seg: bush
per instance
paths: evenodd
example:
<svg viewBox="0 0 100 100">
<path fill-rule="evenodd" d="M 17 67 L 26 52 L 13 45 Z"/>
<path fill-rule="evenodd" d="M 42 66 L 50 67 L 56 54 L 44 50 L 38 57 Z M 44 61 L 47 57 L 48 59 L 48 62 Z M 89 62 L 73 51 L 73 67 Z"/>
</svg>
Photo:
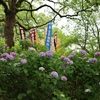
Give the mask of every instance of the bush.
<svg viewBox="0 0 100 100">
<path fill-rule="evenodd" d="M 0 57 L 0 98 L 1 96 L 3 100 L 50 100 L 99 100 L 100 91 L 99 86 L 100 88 L 100 74 L 99 55 L 100 57 L 99 52 L 95 53 L 95 54 L 93 58 L 89 58 L 89 57 L 85 51 L 83 49 L 82 51 L 77 53 L 73 53 L 67 56 L 63 56 L 59 57 L 59 56 L 53 54 L 51 51 L 41 52 L 34 51 L 34 49 L 28 49 L 30 50 L 25 50 L 19 53 L 15 52 L 2 53 Z"/>
</svg>

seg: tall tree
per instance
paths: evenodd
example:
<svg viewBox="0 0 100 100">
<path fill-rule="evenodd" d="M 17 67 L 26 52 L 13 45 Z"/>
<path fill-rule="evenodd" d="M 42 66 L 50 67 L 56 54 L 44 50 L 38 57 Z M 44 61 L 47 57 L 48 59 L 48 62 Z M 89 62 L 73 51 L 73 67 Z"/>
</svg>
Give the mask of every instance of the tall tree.
<svg viewBox="0 0 100 100">
<path fill-rule="evenodd" d="M 70 18 L 74 18 L 74 17 L 79 15 L 80 12 L 85 12 L 92 11 L 95 6 L 99 5 L 100 2 L 93 0 L 93 2 L 91 2 L 88 0 L 74 0 L 70 1 L 66 0 L 57 0 L 56 2 L 52 0 L 44 0 L 43 1 L 39 0 L 38 1 L 36 0 L 0 0 L 0 4 L 4 9 L 5 16 L 4 19 L 5 25 L 4 29 L 5 41 L 7 45 L 7 46 L 11 48 L 13 45 L 14 47 L 14 34 L 13 30 L 16 23 L 17 24 L 24 28 L 25 29 L 29 29 L 33 27 L 41 27 L 41 26 L 46 24 L 50 21 L 55 19 L 58 15 L 61 19 L 63 17 Z M 51 12 L 47 14 L 52 14 L 52 19 L 51 19 L 46 22 L 40 23 L 38 22 L 38 18 L 35 18 L 34 14 L 33 12 L 37 11 L 43 8 L 45 7 L 46 9 L 47 10 Z M 23 20 L 22 18 L 24 17 L 19 18 L 18 14 L 20 13 L 20 15 L 22 11 L 23 12 L 26 14 L 26 21 L 23 26 L 18 19 Z M 28 27 L 29 24 L 30 25 L 31 20 L 27 17 L 30 15 L 33 20 L 35 24 L 35 26 Z M 73 9 L 74 13 L 72 14 L 71 14 L 67 12 L 71 9 Z M 44 1 L 47 1 L 49 2 L 44 4 L 43 4 Z M 48 5 L 51 4 L 53 5 Z M 26 25 L 27 27 L 25 27 Z"/>
</svg>

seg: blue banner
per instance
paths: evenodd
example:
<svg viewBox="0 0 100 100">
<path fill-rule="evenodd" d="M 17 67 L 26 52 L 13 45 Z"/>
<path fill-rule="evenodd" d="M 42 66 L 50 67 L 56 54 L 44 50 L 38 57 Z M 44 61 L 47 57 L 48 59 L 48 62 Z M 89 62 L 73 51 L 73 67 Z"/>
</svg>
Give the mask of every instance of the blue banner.
<svg viewBox="0 0 100 100">
<path fill-rule="evenodd" d="M 51 40 L 52 32 L 52 22 L 49 22 L 48 24 L 46 37 L 45 45 L 48 49 L 49 51 L 50 49 Z"/>
</svg>

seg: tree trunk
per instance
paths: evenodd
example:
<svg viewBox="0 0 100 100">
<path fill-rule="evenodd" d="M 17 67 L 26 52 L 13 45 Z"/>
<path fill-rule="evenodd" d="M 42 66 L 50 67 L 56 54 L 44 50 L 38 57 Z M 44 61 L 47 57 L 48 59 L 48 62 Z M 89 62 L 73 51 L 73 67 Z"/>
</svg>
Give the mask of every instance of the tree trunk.
<svg viewBox="0 0 100 100">
<path fill-rule="evenodd" d="M 6 46 L 10 48 L 13 46 L 14 46 L 14 39 L 13 41 L 14 37 L 14 31 L 13 31 L 15 24 L 15 13 L 12 13 L 12 11 L 10 11 L 7 13 L 6 14 L 5 27 L 4 28 L 5 42 Z"/>
</svg>

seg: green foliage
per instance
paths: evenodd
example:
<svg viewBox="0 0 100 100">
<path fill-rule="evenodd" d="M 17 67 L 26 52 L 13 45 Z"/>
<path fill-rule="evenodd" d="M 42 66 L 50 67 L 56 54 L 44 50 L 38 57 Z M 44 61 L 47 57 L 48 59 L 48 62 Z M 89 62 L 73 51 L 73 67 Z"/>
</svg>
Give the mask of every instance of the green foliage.
<svg viewBox="0 0 100 100">
<path fill-rule="evenodd" d="M 95 58 L 95 60 L 88 60 L 90 59 L 90 55 L 85 52 L 78 52 L 63 56 L 58 55 L 55 53 L 53 54 L 47 51 L 48 52 L 42 52 L 38 53 L 38 52 L 31 49 L 27 50 L 25 50 L 18 52 L 10 51 L 9 49 L 9 52 L 3 53 L 0 55 L 0 97 L 4 99 L 5 100 L 32 100 L 47 100 L 45 99 L 52 100 L 99 100 L 100 91 L 99 86 L 100 88 L 100 60 L 99 55 L 100 57 L 100 52 L 96 52 L 99 54 L 97 56 L 96 54 L 91 58 Z M 58 76 L 51 76 L 52 71 L 58 72 Z M 62 81 L 61 77 L 66 75 L 67 79 L 63 80 Z M 41 53 L 45 54 L 47 55 L 41 55 Z"/>
<path fill-rule="evenodd" d="M 71 36 L 67 36 L 66 41 L 64 45 L 64 47 L 67 47 L 73 44 L 77 44 L 78 40 L 78 36 L 77 38 L 75 35 L 69 35 Z"/>
<path fill-rule="evenodd" d="M 0 52 L 3 52 L 4 46 L 5 42 L 4 44 L 4 39 L 0 38 Z"/>
</svg>

